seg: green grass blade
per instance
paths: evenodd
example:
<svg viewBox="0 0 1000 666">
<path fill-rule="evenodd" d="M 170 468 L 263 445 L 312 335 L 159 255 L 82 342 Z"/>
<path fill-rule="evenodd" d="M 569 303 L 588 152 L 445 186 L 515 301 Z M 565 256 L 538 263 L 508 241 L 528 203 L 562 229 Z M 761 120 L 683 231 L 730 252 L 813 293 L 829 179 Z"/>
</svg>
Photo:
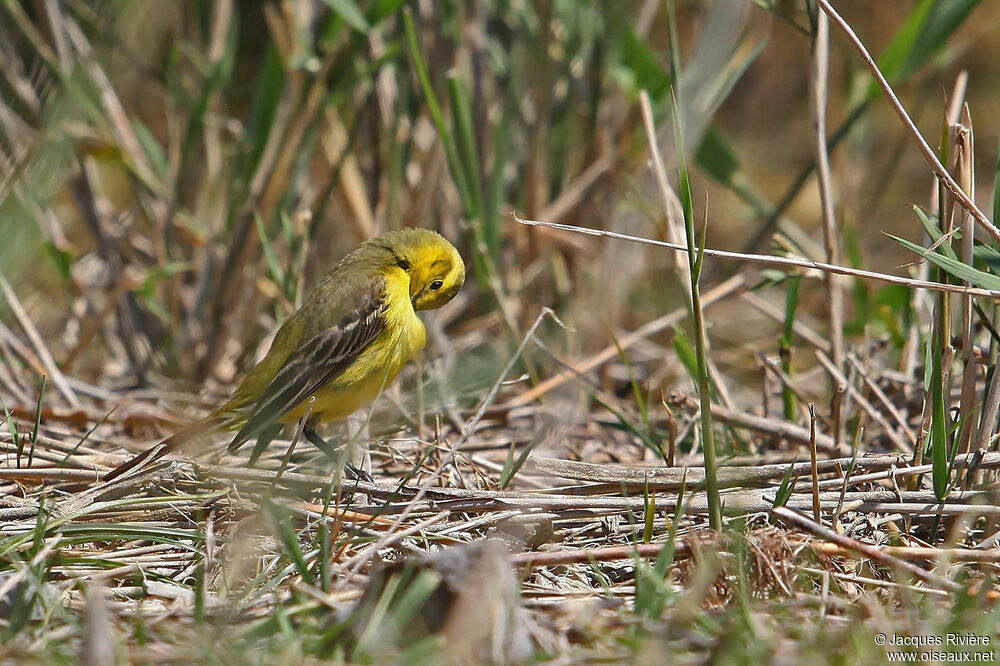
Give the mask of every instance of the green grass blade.
<svg viewBox="0 0 1000 666">
<path fill-rule="evenodd" d="M 544 431 L 539 430 L 516 459 L 513 458 L 515 449 L 513 442 L 510 449 L 508 451 L 508 455 L 501 473 L 500 482 L 501 489 L 506 489 L 513 480 L 526 461 L 531 452 L 542 442 L 545 436 Z"/>
<path fill-rule="evenodd" d="M 349 26 L 354 30 L 364 35 L 368 33 L 371 27 L 365 15 L 356 3 L 351 0 L 323 0 L 326 5 L 342 19 Z"/>
<path fill-rule="evenodd" d="M 794 476 L 795 464 L 794 460 L 789 466 L 775 495 L 773 507 L 781 507 L 785 506 L 793 491 L 795 478 Z"/>
<path fill-rule="evenodd" d="M 28 461 L 28 468 L 32 467 L 36 445 L 38 440 L 39 432 L 41 421 L 44 396 L 46 385 L 46 377 L 43 373 L 41 377 L 41 384 L 39 389 L 39 393 L 36 405 L 34 424 L 30 438 L 31 446 L 29 450 Z"/>
<path fill-rule="evenodd" d="M 939 500 L 943 501 L 947 495 L 949 476 L 948 445 L 947 433 L 948 429 L 942 372 L 942 346 L 943 342 L 935 337 L 932 342 L 931 385 L 932 415 L 930 434 L 932 474 L 932 483 L 935 495 Z"/>
<path fill-rule="evenodd" d="M 691 188 L 683 141 L 683 122 L 678 101 L 674 96 L 673 104 L 674 132 L 679 190 L 685 226 L 691 281 L 690 285 L 692 314 L 695 326 L 695 345 L 697 357 L 698 389 L 700 403 L 702 438 L 705 463 L 705 479 L 708 498 L 710 525 L 714 530 L 722 530 L 722 509 L 716 473 L 716 456 L 711 407 L 711 395 L 707 356 L 707 342 L 697 276 L 700 265 L 695 237 L 693 206 Z M 677 53 L 675 22 L 671 20 L 672 32 L 673 74 L 676 81 L 679 77 L 679 57 Z M 668 11 L 673 15 L 673 3 L 669 2 Z"/>
<path fill-rule="evenodd" d="M 645 543 L 650 543 L 652 539 L 654 530 L 654 523 L 656 511 L 655 494 L 649 491 L 648 482 L 643 485 L 644 507 L 643 516 L 644 520 L 642 541 Z"/>
<path fill-rule="evenodd" d="M 949 275 L 960 280 L 968 282 L 972 285 L 980 288 L 992 290 L 1000 290 L 1000 277 L 977 269 L 959 260 L 934 251 L 929 250 L 915 243 L 891 234 L 885 234 L 892 238 L 911 251 L 930 261 Z"/>
<path fill-rule="evenodd" d="M 794 323 L 799 301 L 798 297 L 801 280 L 800 276 L 791 276 L 787 281 L 787 288 L 785 308 L 785 316 L 782 335 L 779 345 L 779 354 L 782 371 L 791 378 L 793 370 L 792 363 L 792 353 L 794 341 Z M 782 383 L 782 395 L 784 418 L 789 421 L 794 422 L 798 421 L 798 407 L 796 395 L 792 388 Z"/>
<path fill-rule="evenodd" d="M 476 142 L 469 97 L 461 78 L 458 74 L 452 73 L 447 78 L 449 98 L 453 115 L 454 137 L 457 159 L 456 165 L 463 173 L 463 179 L 467 189 L 465 195 L 469 199 L 464 203 L 468 216 L 477 223 L 481 223 L 482 214 L 481 175 L 480 159 Z"/>
</svg>

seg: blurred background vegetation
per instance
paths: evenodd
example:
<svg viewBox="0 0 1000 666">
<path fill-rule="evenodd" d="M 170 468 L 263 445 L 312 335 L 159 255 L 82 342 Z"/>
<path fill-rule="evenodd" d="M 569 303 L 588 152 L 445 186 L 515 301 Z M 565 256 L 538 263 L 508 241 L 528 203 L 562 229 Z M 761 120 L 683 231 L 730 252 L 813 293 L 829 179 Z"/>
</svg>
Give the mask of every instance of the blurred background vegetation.
<svg viewBox="0 0 1000 666">
<path fill-rule="evenodd" d="M 557 0 L 479 2 L 304 0 L 300 2 L 7 0 L 0 5 L 0 265 L 66 373 L 110 387 L 144 386 L 166 377 L 198 387 L 231 384 L 322 273 L 366 236 L 410 224 L 437 229 L 459 244 L 474 277 L 457 303 L 432 320 L 432 348 L 468 359 L 452 387 L 474 393 L 489 382 L 543 305 L 553 307 L 573 330 L 554 332 L 557 351 L 575 357 L 686 302 L 671 253 L 517 225 L 509 214 L 665 239 L 670 234 L 650 167 L 637 94 L 650 93 L 662 155 L 673 156 L 670 90 L 678 90 L 699 220 L 707 212 L 708 246 L 823 257 L 807 97 L 811 19 L 801 1 L 676 2 L 681 72 L 671 72 L 667 3 Z M 970 0 L 836 3 L 878 60 L 927 137 L 939 136 L 945 97 L 961 69 L 970 72 L 968 98 L 979 137 L 980 200 L 989 200 L 1000 110 L 998 70 L 1000 6 Z M 928 202 L 932 184 L 926 166 L 854 54 L 837 32 L 832 39 L 830 126 L 837 210 L 850 263 L 889 272 L 913 260 L 885 231 L 919 240 L 923 232 L 908 206 Z M 709 314 L 716 361 L 727 375 L 747 378 L 754 368 L 753 351 L 776 351 L 779 325 L 750 308 L 725 306 Z M 858 283 L 849 311 L 855 338 L 872 327 L 899 328 L 901 313 L 872 316 L 871 308 L 895 304 L 892 289 Z M 684 377 L 682 364 L 639 347 L 631 370 L 652 393 Z M 816 280 L 803 287 L 802 310 L 822 314 L 823 286 Z M 704 283 L 742 268 L 711 261 Z M 781 304 L 781 287 L 762 292 Z"/>
</svg>

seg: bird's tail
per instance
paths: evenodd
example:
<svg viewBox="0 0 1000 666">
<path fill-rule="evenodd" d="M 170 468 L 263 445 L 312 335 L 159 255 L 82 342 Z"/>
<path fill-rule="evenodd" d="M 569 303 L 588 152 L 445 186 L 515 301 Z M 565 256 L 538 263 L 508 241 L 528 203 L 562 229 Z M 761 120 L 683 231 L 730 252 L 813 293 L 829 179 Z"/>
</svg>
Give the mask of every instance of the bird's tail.
<svg viewBox="0 0 1000 666">
<path fill-rule="evenodd" d="M 151 448 L 134 456 L 125 462 L 111 470 L 102 480 L 110 481 L 146 463 L 151 463 L 180 448 L 194 438 L 216 432 L 225 428 L 229 420 L 215 413 L 202 420 L 185 427 L 176 433 L 170 436 Z"/>
</svg>

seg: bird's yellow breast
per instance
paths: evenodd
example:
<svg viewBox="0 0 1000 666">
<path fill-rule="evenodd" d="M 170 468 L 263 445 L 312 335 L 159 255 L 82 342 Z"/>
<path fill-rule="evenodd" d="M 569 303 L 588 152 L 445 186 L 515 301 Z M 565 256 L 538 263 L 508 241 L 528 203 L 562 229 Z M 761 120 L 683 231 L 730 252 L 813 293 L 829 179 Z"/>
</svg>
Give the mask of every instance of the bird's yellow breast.
<svg viewBox="0 0 1000 666">
<path fill-rule="evenodd" d="M 391 384 L 405 364 L 415 357 L 426 343 L 426 329 L 413 310 L 409 293 L 409 276 L 399 268 L 392 267 L 385 273 L 386 285 L 385 301 L 388 307 L 384 313 L 385 329 L 345 371 L 314 394 L 316 400 L 312 409 L 311 420 L 322 423 L 340 420 L 368 404 L 387 386 Z M 284 415 L 281 421 L 292 422 L 303 416 L 308 399 Z"/>
</svg>

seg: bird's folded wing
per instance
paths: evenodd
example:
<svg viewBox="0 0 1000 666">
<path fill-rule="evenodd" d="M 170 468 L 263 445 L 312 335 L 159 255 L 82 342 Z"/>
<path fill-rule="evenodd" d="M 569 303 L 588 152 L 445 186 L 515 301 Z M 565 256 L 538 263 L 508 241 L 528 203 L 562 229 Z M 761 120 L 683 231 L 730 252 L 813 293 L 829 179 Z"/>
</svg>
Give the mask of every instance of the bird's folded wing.
<svg viewBox="0 0 1000 666">
<path fill-rule="evenodd" d="M 382 293 L 367 294 L 355 309 L 334 326 L 302 341 L 289 356 L 285 364 L 266 388 L 228 448 L 233 451 L 258 434 L 265 427 L 293 409 L 342 373 L 370 346 L 386 326 L 384 314 L 386 307 Z"/>
</svg>

